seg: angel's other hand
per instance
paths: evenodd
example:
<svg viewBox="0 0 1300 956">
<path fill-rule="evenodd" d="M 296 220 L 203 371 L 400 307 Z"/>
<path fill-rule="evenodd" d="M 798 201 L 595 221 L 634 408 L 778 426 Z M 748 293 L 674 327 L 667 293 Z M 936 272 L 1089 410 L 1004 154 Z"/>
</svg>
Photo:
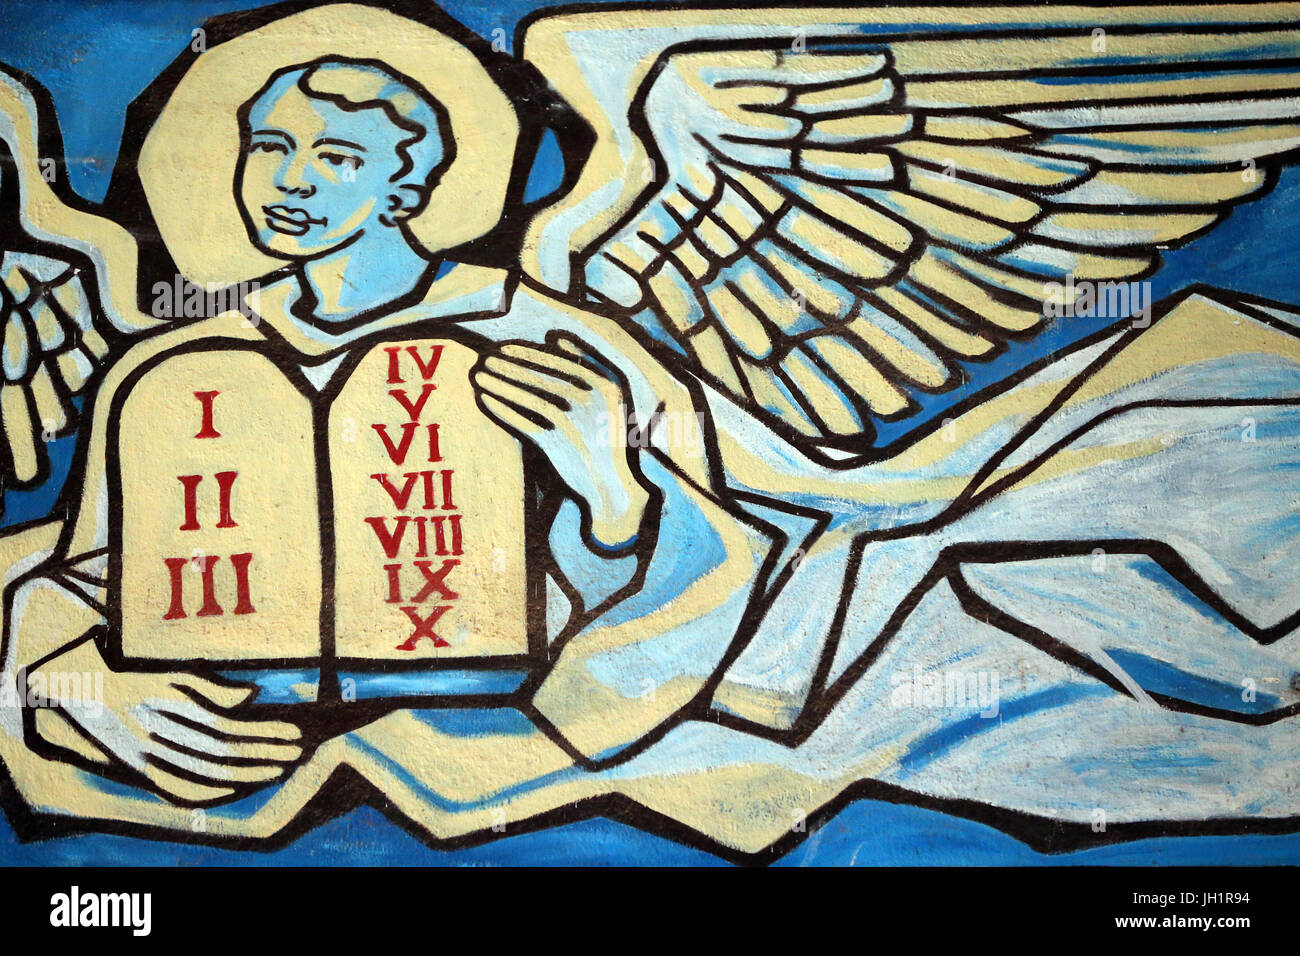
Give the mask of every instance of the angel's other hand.
<svg viewBox="0 0 1300 956">
<path fill-rule="evenodd" d="M 36 732 L 48 743 L 70 749 L 92 762 L 124 765 L 144 776 L 155 789 L 179 803 L 207 803 L 223 800 L 282 778 L 303 755 L 301 730 L 290 722 L 252 718 L 244 707 L 256 693 L 254 688 L 214 681 L 189 673 L 150 673 L 113 671 L 106 667 L 93 641 L 84 641 L 27 673 L 28 693 L 41 695 L 44 706 L 37 710 Z M 70 696 L 69 688 L 77 684 L 60 678 L 67 674 L 80 675 L 79 696 Z M 102 674 L 102 687 L 87 676 Z"/>
</svg>

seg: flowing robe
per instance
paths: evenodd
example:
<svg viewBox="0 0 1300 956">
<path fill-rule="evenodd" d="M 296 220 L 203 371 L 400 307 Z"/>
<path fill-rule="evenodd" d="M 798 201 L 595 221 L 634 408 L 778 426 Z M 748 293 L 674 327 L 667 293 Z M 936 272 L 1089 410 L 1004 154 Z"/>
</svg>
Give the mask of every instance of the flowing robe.
<svg viewBox="0 0 1300 956">
<path fill-rule="evenodd" d="M 657 530 L 636 554 L 609 558 L 583 540 L 574 506 L 561 507 L 547 536 L 560 582 L 548 592 L 550 660 L 528 699 L 479 711 L 405 707 L 323 743 L 284 782 L 204 812 L 210 837 L 265 838 L 287 826 L 340 768 L 349 767 L 434 838 L 510 828 L 511 823 L 591 798 L 622 795 L 733 851 L 760 852 L 858 780 L 879 780 L 905 791 L 1081 823 L 1252 817 L 1296 815 L 1295 671 L 1295 517 L 1300 348 L 1292 315 L 1224 295 L 1196 294 L 1171 303 L 1154 324 L 1088 341 L 987 393 L 886 460 L 843 470 L 814 465 L 708 386 L 669 373 L 614 322 L 509 283 L 504 274 L 458 265 L 419 304 L 339 336 L 313 329 L 291 314 L 292 285 L 269 285 L 254 305 L 266 323 L 250 328 L 234 313 L 139 341 L 108 375 L 97 397 L 69 527 L 53 521 L 13 532 L 3 541 L 6 594 L 5 683 L 102 622 L 103 596 L 85 585 L 103 578 L 106 535 L 103 408 L 131 368 L 171 342 L 222 335 L 248 342 L 270 335 L 309 363 L 419 323 L 458 322 L 491 340 L 540 340 L 553 328 L 573 332 L 598 349 L 627 378 L 638 422 L 656 422 L 637 460 L 661 496 Z M 0 709 L 0 754 L 23 800 L 45 813 L 191 831 L 192 811 L 72 764 L 32 741 L 13 702 Z"/>
</svg>

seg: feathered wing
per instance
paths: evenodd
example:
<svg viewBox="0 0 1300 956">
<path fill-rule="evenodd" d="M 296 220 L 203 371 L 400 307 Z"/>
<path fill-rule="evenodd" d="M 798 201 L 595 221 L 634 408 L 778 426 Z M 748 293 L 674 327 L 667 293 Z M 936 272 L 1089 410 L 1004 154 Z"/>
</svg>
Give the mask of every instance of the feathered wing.
<svg viewBox="0 0 1300 956">
<path fill-rule="evenodd" d="M 0 367 L 4 377 L 0 389 L 0 418 L 5 440 L 0 449 L 0 489 L 37 483 L 45 471 L 44 443 L 70 430 L 78 412 L 72 400 L 83 391 L 110 349 L 96 327 L 96 316 L 77 270 L 66 261 L 39 254 L 5 251 L 0 259 L 0 316 L 3 332 L 0 341 Z"/>
<path fill-rule="evenodd" d="M 1150 274 L 1161 253 L 1208 231 L 1237 204 L 1269 189 L 1300 141 L 1300 11 L 1289 4 L 1244 7 L 1067 9 L 1029 8 L 762 9 L 747 13 L 679 10 L 554 16 L 530 24 L 522 49 L 596 132 L 596 144 L 571 193 L 535 219 L 525 249 L 525 270 L 554 289 L 626 309 L 654 335 L 672 341 L 696 370 L 802 443 L 844 453 L 870 446 L 873 420 L 908 415 L 917 391 L 940 391 L 960 381 L 959 364 L 991 358 L 1008 338 L 1030 335 L 1088 282 L 1122 282 Z"/>
<path fill-rule="evenodd" d="M 110 356 L 109 342 L 119 333 L 139 332 L 161 323 L 136 309 L 135 290 L 138 253 L 134 238 L 122 226 L 90 210 L 89 204 L 68 202 L 51 184 L 66 174 L 56 130 L 49 122 L 42 128 L 35 98 L 24 80 L 0 64 L 0 219 L 0 432 L 0 491 L 36 485 L 48 475 L 47 442 L 75 427 L 78 413 L 76 400 Z"/>
</svg>

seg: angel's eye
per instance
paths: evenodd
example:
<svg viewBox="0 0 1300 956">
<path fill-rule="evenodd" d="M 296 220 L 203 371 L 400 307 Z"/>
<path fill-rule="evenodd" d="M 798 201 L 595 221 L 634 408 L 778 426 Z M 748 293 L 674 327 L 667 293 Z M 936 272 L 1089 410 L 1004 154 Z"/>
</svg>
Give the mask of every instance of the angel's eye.
<svg viewBox="0 0 1300 956">
<path fill-rule="evenodd" d="M 363 160 L 361 158 L 349 155 L 331 152 L 322 152 L 319 157 L 328 164 L 337 168 L 347 168 L 353 171 L 359 170 L 363 164 Z"/>
<path fill-rule="evenodd" d="M 249 149 L 249 153 L 261 152 L 288 154 L 288 147 L 283 143 L 275 141 L 256 141 L 250 144 Z"/>
</svg>

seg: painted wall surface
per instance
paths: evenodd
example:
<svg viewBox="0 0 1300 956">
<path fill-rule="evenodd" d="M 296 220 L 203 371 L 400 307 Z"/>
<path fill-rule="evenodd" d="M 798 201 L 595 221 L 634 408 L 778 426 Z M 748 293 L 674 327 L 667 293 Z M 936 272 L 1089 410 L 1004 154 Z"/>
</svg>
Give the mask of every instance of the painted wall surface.
<svg viewBox="0 0 1300 956">
<path fill-rule="evenodd" d="M 1299 705 L 1300 299 L 1291 287 L 1300 254 L 1288 235 L 1300 218 L 1300 5 L 737 6 L 369 3 L 11 0 L 0 9 L 0 456 L 3 643 L 0 653 L 0 861 L 17 864 L 1122 864 L 1293 863 L 1300 859 Z"/>
</svg>

